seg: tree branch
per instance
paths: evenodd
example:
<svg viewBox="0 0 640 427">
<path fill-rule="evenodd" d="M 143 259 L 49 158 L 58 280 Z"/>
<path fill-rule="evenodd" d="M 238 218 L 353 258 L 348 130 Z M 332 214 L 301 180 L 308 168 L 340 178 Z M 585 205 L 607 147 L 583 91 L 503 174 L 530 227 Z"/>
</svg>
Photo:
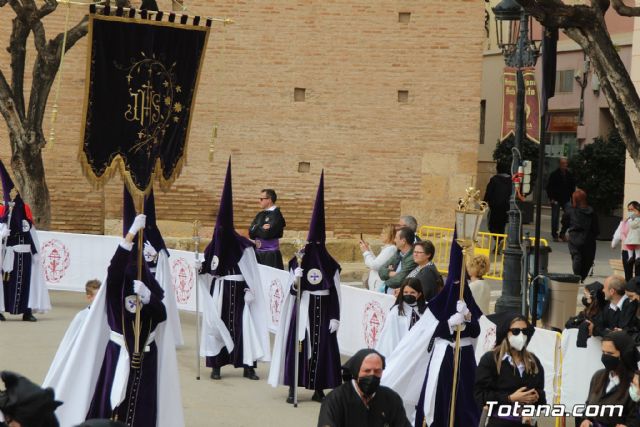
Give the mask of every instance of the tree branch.
<svg viewBox="0 0 640 427">
<path fill-rule="evenodd" d="M 17 16 L 12 20 L 13 26 L 8 50 L 11 56 L 11 86 L 16 109 L 22 121 L 24 119 L 25 113 L 24 90 L 24 76 L 26 53 L 26 46 L 27 40 L 30 30 L 27 24 L 21 16 Z"/>
<path fill-rule="evenodd" d="M 19 138 L 24 135 L 24 128 L 21 120 L 16 110 L 12 92 L 2 71 L 0 69 L 0 112 L 6 121 L 10 135 L 10 140 L 13 140 L 12 136 Z"/>
<path fill-rule="evenodd" d="M 630 7 L 625 4 L 623 0 L 612 0 L 612 5 L 614 9 L 619 15 L 624 16 L 631 17 L 640 16 L 640 7 Z"/>
<path fill-rule="evenodd" d="M 36 18 L 39 20 L 56 10 L 58 4 L 57 1 L 53 0 L 45 0 L 45 2 L 43 6 L 39 9 L 38 10 L 36 14 Z"/>
<path fill-rule="evenodd" d="M 578 27 L 589 24 L 592 20 L 596 18 L 594 9 L 586 5 L 567 5 L 560 0 L 518 0 L 519 3 L 526 11 L 543 25 L 552 28 L 567 28 Z"/>
<path fill-rule="evenodd" d="M 64 33 L 61 33 L 47 43 L 45 48 L 39 51 L 34 65 L 32 85 L 27 116 L 27 120 L 33 143 L 44 144 L 45 138 L 36 136 L 42 136 L 42 126 L 46 105 L 51 88 L 59 69 Z M 85 15 L 76 25 L 67 31 L 67 38 L 65 52 L 72 48 L 78 41 L 87 34 L 88 28 L 88 16 Z M 40 36 L 36 35 L 36 44 L 40 43 Z"/>
</svg>

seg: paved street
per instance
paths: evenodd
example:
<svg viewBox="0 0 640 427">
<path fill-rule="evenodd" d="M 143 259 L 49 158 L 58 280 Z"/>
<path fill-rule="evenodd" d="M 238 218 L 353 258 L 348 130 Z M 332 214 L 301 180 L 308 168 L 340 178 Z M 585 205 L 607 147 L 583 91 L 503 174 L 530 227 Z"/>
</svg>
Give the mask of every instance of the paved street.
<svg viewBox="0 0 640 427">
<path fill-rule="evenodd" d="M 178 351 L 182 395 L 187 426 L 314 426 L 316 421 L 320 404 L 310 401 L 311 392 L 304 391 L 300 394 L 303 401 L 297 409 L 285 403 L 287 391 L 284 387 L 274 389 L 266 384 L 268 364 L 260 364 L 257 371 L 262 380 L 254 382 L 242 378 L 242 370 L 222 369 L 223 380 L 215 382 L 209 379 L 209 371 L 203 367 L 201 380 L 196 382 L 195 353 L 195 315 L 181 313 L 182 323 L 186 346 Z M 35 324 L 21 322 L 18 317 L 9 318 L 8 322 L 0 323 L 0 369 L 14 370 L 25 375 L 37 383 L 42 381 L 59 342 L 72 318 L 84 305 L 84 294 L 57 291 L 51 293 L 53 309 L 49 314 L 39 316 L 39 322 Z M 548 239 L 553 251 L 550 257 L 549 272 L 571 272 L 569 252 L 565 243 L 551 241 L 548 231 L 548 217 L 543 215 L 543 237 Z M 593 278 L 587 279 L 587 284 L 592 279 L 602 281 L 611 271 L 608 260 L 619 256 L 619 249 L 612 250 L 607 242 L 598 242 L 596 262 Z M 492 301 L 499 296 L 500 282 L 492 282 Z M 525 226 L 533 234 L 534 228 Z"/>
</svg>

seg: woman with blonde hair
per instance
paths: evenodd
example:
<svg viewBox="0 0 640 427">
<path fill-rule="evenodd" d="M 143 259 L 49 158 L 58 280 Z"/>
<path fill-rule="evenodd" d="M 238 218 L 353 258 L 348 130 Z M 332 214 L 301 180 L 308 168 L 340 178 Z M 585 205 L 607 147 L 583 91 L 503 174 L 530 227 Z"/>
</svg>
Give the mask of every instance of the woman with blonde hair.
<svg viewBox="0 0 640 427">
<path fill-rule="evenodd" d="M 380 237 L 382 241 L 383 245 L 380 252 L 376 257 L 373 252 L 372 252 L 368 243 L 361 239 L 359 243 L 365 264 L 370 270 L 368 280 L 367 282 L 369 290 L 376 290 L 381 280 L 378 273 L 378 270 L 385 265 L 393 256 L 397 250 L 394 241 L 396 232 L 395 229 L 395 224 L 388 224 L 383 227 Z"/>
<path fill-rule="evenodd" d="M 467 271 L 470 277 L 469 288 L 478 306 L 484 314 L 488 314 L 490 309 L 490 300 L 491 292 L 488 283 L 483 278 L 485 274 L 487 274 L 490 268 L 490 260 L 486 255 L 480 254 L 472 257 L 467 263 Z"/>
<path fill-rule="evenodd" d="M 483 355 L 477 367 L 474 388 L 475 401 L 481 409 L 490 402 L 497 402 L 497 405 L 513 405 L 516 401 L 521 405 L 541 405 L 546 403 L 544 388 L 544 370 L 538 358 L 526 348 L 535 330 L 526 318 L 516 313 L 499 313 L 488 317 L 496 324 L 496 345 L 493 350 L 489 351 Z M 519 416 L 512 411 L 508 416 L 499 415 L 494 405 L 493 411 L 489 416 L 487 427 L 515 427 L 535 425 L 535 421 L 531 418 Z"/>
</svg>

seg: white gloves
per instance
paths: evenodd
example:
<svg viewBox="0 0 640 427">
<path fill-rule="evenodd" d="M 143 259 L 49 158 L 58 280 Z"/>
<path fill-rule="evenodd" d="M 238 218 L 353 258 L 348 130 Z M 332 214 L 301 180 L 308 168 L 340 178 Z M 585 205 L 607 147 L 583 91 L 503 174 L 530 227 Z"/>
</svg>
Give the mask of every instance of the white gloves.
<svg viewBox="0 0 640 427">
<path fill-rule="evenodd" d="M 145 227 L 146 221 L 146 215 L 142 214 L 138 214 L 135 218 L 128 232 L 134 235 L 136 235 L 139 231 Z"/>
<path fill-rule="evenodd" d="M 332 333 L 337 333 L 339 326 L 340 322 L 336 319 L 331 319 L 329 323 L 329 332 Z"/>
<path fill-rule="evenodd" d="M 157 257 L 158 253 L 155 249 L 149 242 L 150 241 L 146 241 L 144 244 L 143 255 L 146 261 L 150 262 L 154 261 Z"/>
<path fill-rule="evenodd" d="M 196 261 L 195 259 L 195 266 L 196 272 L 200 272 L 202 268 L 203 262 L 201 259 L 197 259 Z"/>
<path fill-rule="evenodd" d="M 245 292 L 244 297 L 244 301 L 246 305 L 250 305 L 255 299 L 253 292 L 252 293 L 251 289 L 245 289 L 244 292 Z"/>
<path fill-rule="evenodd" d="M 463 316 L 467 316 L 465 315 L 469 314 L 469 310 L 464 300 L 458 300 L 456 305 L 456 309 L 459 314 L 460 312 Z"/>
<path fill-rule="evenodd" d="M 448 319 L 448 323 L 450 331 L 453 335 L 453 333 L 456 329 L 457 326 L 460 326 L 460 330 L 464 330 L 466 326 L 465 323 L 465 318 L 463 314 L 461 313 L 455 313 Z"/>
<path fill-rule="evenodd" d="M 9 236 L 10 232 L 10 230 L 6 224 L 2 223 L 0 223 L 0 238 L 4 239 L 5 238 Z"/>
<path fill-rule="evenodd" d="M 301 267 L 297 267 L 294 271 L 294 276 L 297 278 L 302 278 L 303 274 L 303 269 Z"/>
<path fill-rule="evenodd" d="M 147 304 L 150 302 L 151 292 L 142 281 L 136 280 L 134 280 L 134 285 L 133 285 L 135 293 L 140 296 L 141 301 L 143 304 Z"/>
</svg>

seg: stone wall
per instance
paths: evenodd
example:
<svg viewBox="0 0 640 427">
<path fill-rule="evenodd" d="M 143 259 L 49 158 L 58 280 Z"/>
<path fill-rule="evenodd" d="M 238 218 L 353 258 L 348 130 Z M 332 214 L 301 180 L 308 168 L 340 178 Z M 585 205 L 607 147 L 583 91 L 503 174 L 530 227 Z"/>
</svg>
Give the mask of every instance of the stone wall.
<svg viewBox="0 0 640 427">
<path fill-rule="evenodd" d="M 210 35 L 188 145 L 188 162 L 169 193 L 155 192 L 159 219 L 190 222 L 197 218 L 210 226 L 214 220 L 228 156 L 232 157 L 236 227 L 245 228 L 257 210 L 257 197 L 262 188 L 275 187 L 290 230 L 306 229 L 320 173 L 325 170 L 327 226 L 337 236 L 379 232 L 382 224 L 396 220 L 401 213 L 412 213 L 423 223 L 451 226 L 453 204 L 476 173 L 483 44 L 483 3 L 476 0 L 382 1 L 363 0 L 242 2 L 225 0 L 186 2 L 189 13 L 232 18 L 237 22 L 230 26 L 214 25 Z M 117 177 L 103 190 L 91 189 L 78 164 L 87 45 L 85 38 L 68 52 L 63 69 L 55 143 L 44 150 L 47 178 L 51 192 L 53 229 L 89 233 L 104 233 L 104 220 L 121 217 L 121 180 Z M 7 5 L 0 14 L 1 46 L 7 46 L 13 13 Z M 63 7 L 44 20 L 49 39 L 63 27 Z M 5 122 L 0 123 L 0 157 L 8 163 L 9 151 Z M 0 67 L 9 80 L 9 56 L 4 49 L 0 50 Z M 209 154 L 213 124 L 219 125 L 212 161 Z M 74 5 L 70 22 L 76 22 L 86 9 Z M 294 100 L 295 88 L 305 89 L 304 101 Z M 35 51 L 30 39 L 27 56 L 31 65 Z M 158 1 L 161 8 L 171 9 L 169 1 Z M 44 122 L 48 133 L 51 107 Z M 309 164 L 309 172 L 299 172 L 305 162 Z"/>
</svg>

